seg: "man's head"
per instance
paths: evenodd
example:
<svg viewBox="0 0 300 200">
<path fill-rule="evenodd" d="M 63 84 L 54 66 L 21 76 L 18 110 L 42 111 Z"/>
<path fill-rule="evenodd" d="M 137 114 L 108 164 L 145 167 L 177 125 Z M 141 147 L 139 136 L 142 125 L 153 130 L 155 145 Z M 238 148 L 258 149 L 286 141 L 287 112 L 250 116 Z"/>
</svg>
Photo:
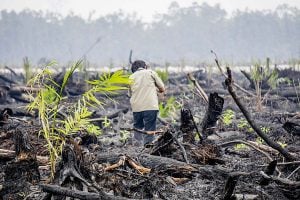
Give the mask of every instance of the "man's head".
<svg viewBox="0 0 300 200">
<path fill-rule="evenodd" d="M 137 60 L 133 62 L 131 68 L 132 73 L 136 72 L 139 68 L 145 68 L 146 69 L 147 68 L 146 63 L 142 60 Z"/>
</svg>

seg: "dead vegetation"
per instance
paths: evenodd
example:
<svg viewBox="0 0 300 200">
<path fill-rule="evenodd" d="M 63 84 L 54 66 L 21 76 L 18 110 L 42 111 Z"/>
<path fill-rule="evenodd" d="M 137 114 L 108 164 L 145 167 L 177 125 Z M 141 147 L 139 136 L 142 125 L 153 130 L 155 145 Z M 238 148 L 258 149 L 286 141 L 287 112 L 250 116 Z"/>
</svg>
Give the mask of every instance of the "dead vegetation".
<svg viewBox="0 0 300 200">
<path fill-rule="evenodd" d="M 189 75 L 169 75 L 167 86 L 167 97 L 174 96 L 181 105 L 180 109 L 168 110 L 176 113 L 172 117 L 160 118 L 158 131 L 149 133 L 139 130 L 141 134 L 155 134 L 157 140 L 147 147 L 135 146 L 131 140 L 132 118 L 126 92 L 109 95 L 117 101 L 106 100 L 105 109 L 92 107 L 93 113 L 89 118 L 92 123 L 101 128 L 102 134 L 96 137 L 80 131 L 65 138 L 61 155 L 56 165 L 54 177 L 51 178 L 49 159 L 45 138 L 40 134 L 41 124 L 36 112 L 27 112 L 24 105 L 24 91 L 33 89 L 9 81 L 10 87 L 1 87 L 0 140 L 0 195 L 3 200 L 12 199 L 81 199 L 274 199 L 300 199 L 300 150 L 299 145 L 300 125 L 299 102 L 295 101 L 296 92 L 289 96 L 274 94 L 272 89 L 263 96 L 263 111 L 256 112 L 255 96 L 252 89 L 246 87 L 247 79 L 241 81 L 242 75 L 238 72 L 233 73 L 228 69 L 223 75 L 213 74 L 210 80 L 205 79 L 207 72 L 201 70 Z M 69 102 L 78 101 L 78 97 L 72 94 L 82 94 L 83 88 L 75 87 L 77 78 L 73 78 L 65 90 Z M 68 114 L 66 110 L 68 104 L 61 104 L 58 114 L 61 119 Z M 2 78 L 4 86 L 8 80 Z M 286 78 L 290 74 L 285 70 Z M 224 112 L 230 108 L 233 112 Z M 193 85 L 188 85 L 191 78 Z M 283 92 L 283 88 L 275 90 Z M 16 90 L 19 95 L 15 99 Z M 226 89 L 221 85 L 225 82 Z M 300 90 L 295 86 L 294 91 Z"/>
</svg>

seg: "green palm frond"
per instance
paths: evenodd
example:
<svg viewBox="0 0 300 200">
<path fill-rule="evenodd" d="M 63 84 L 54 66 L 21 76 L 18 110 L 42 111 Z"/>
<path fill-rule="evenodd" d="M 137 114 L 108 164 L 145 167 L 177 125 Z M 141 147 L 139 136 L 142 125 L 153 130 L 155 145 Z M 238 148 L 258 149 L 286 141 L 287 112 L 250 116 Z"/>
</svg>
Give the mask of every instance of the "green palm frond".
<svg viewBox="0 0 300 200">
<path fill-rule="evenodd" d="M 68 81 L 75 71 L 75 70 L 81 66 L 82 62 L 82 60 L 77 61 L 73 66 L 72 66 L 70 70 L 67 70 L 64 76 L 60 91 L 60 93 L 61 95 L 64 89 L 67 84 Z"/>
<path fill-rule="evenodd" d="M 104 73 L 98 80 L 87 81 L 92 87 L 90 90 L 84 93 L 85 100 L 87 100 L 87 104 L 94 104 L 102 106 L 104 104 L 98 100 L 95 96 L 96 93 L 106 93 L 115 94 L 116 92 L 117 91 L 122 90 L 126 90 L 128 89 L 128 85 L 132 82 L 129 78 L 129 74 L 124 74 L 124 70 L 120 70 L 118 71 L 117 71 L 112 74 L 108 73 Z"/>
<path fill-rule="evenodd" d="M 42 127 L 42 131 L 40 132 L 46 140 L 50 158 L 51 171 L 53 175 L 57 158 L 61 155 L 62 149 L 65 142 L 66 138 L 78 132 L 85 131 L 90 134 L 95 134 L 97 135 L 101 133 L 100 127 L 94 125 L 89 118 L 92 114 L 88 106 L 102 106 L 105 104 L 96 97 L 96 93 L 114 93 L 119 90 L 128 89 L 128 85 L 130 84 L 129 75 L 123 73 L 123 71 L 117 71 L 113 74 L 107 73 L 103 74 L 98 80 L 87 81 L 91 86 L 90 90 L 86 91 L 78 101 L 67 108 L 72 111 L 63 119 L 58 119 L 57 114 L 61 106 L 61 101 L 64 99 L 63 92 L 70 78 L 80 66 L 83 61 L 77 61 L 70 69 L 66 71 L 62 84 L 60 85 L 55 82 L 53 78 L 52 71 L 47 68 L 47 67 L 42 70 L 33 78 L 28 83 L 32 86 L 37 85 L 40 89 L 36 95 L 30 94 L 32 102 L 28 104 L 27 109 L 31 111 L 34 110 L 39 110 L 39 117 Z M 59 92 L 56 88 L 60 88 Z"/>
</svg>

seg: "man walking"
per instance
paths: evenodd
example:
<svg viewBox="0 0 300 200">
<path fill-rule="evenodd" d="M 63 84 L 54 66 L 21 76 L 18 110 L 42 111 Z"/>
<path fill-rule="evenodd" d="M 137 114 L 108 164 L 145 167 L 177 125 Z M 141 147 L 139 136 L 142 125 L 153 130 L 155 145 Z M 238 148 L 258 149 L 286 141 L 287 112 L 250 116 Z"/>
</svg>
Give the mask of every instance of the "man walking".
<svg viewBox="0 0 300 200">
<path fill-rule="evenodd" d="M 131 69 L 133 73 L 130 78 L 133 82 L 130 87 L 131 92 L 131 96 L 130 101 L 133 113 L 134 128 L 147 131 L 156 131 L 156 122 L 159 108 L 158 105 L 158 92 L 162 93 L 166 90 L 162 81 L 155 71 L 148 69 L 146 63 L 141 60 L 136 60 L 132 65 Z M 141 142 L 145 145 L 152 142 L 155 136 L 151 135 L 146 135 L 141 133 L 135 132 L 134 135 L 134 139 Z"/>
</svg>

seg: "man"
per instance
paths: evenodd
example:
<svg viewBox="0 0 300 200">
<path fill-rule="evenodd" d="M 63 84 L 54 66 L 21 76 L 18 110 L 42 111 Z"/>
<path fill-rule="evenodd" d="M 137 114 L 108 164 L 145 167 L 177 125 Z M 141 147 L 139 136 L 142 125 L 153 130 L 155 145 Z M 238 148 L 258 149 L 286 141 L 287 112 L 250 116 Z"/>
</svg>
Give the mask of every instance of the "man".
<svg viewBox="0 0 300 200">
<path fill-rule="evenodd" d="M 146 131 L 156 131 L 156 124 L 157 116 L 159 108 L 158 103 L 158 92 L 162 94 L 165 90 L 164 85 L 157 73 L 147 68 L 147 66 L 145 62 L 141 60 L 136 60 L 132 65 L 131 69 L 133 73 L 129 78 L 133 81 L 130 87 L 131 92 L 131 96 L 130 101 L 133 113 L 134 127 L 141 130 L 143 129 Z M 134 132 L 134 139 L 141 142 L 145 145 L 152 142 L 155 136 L 151 135 L 146 135 L 142 133 Z"/>
</svg>

